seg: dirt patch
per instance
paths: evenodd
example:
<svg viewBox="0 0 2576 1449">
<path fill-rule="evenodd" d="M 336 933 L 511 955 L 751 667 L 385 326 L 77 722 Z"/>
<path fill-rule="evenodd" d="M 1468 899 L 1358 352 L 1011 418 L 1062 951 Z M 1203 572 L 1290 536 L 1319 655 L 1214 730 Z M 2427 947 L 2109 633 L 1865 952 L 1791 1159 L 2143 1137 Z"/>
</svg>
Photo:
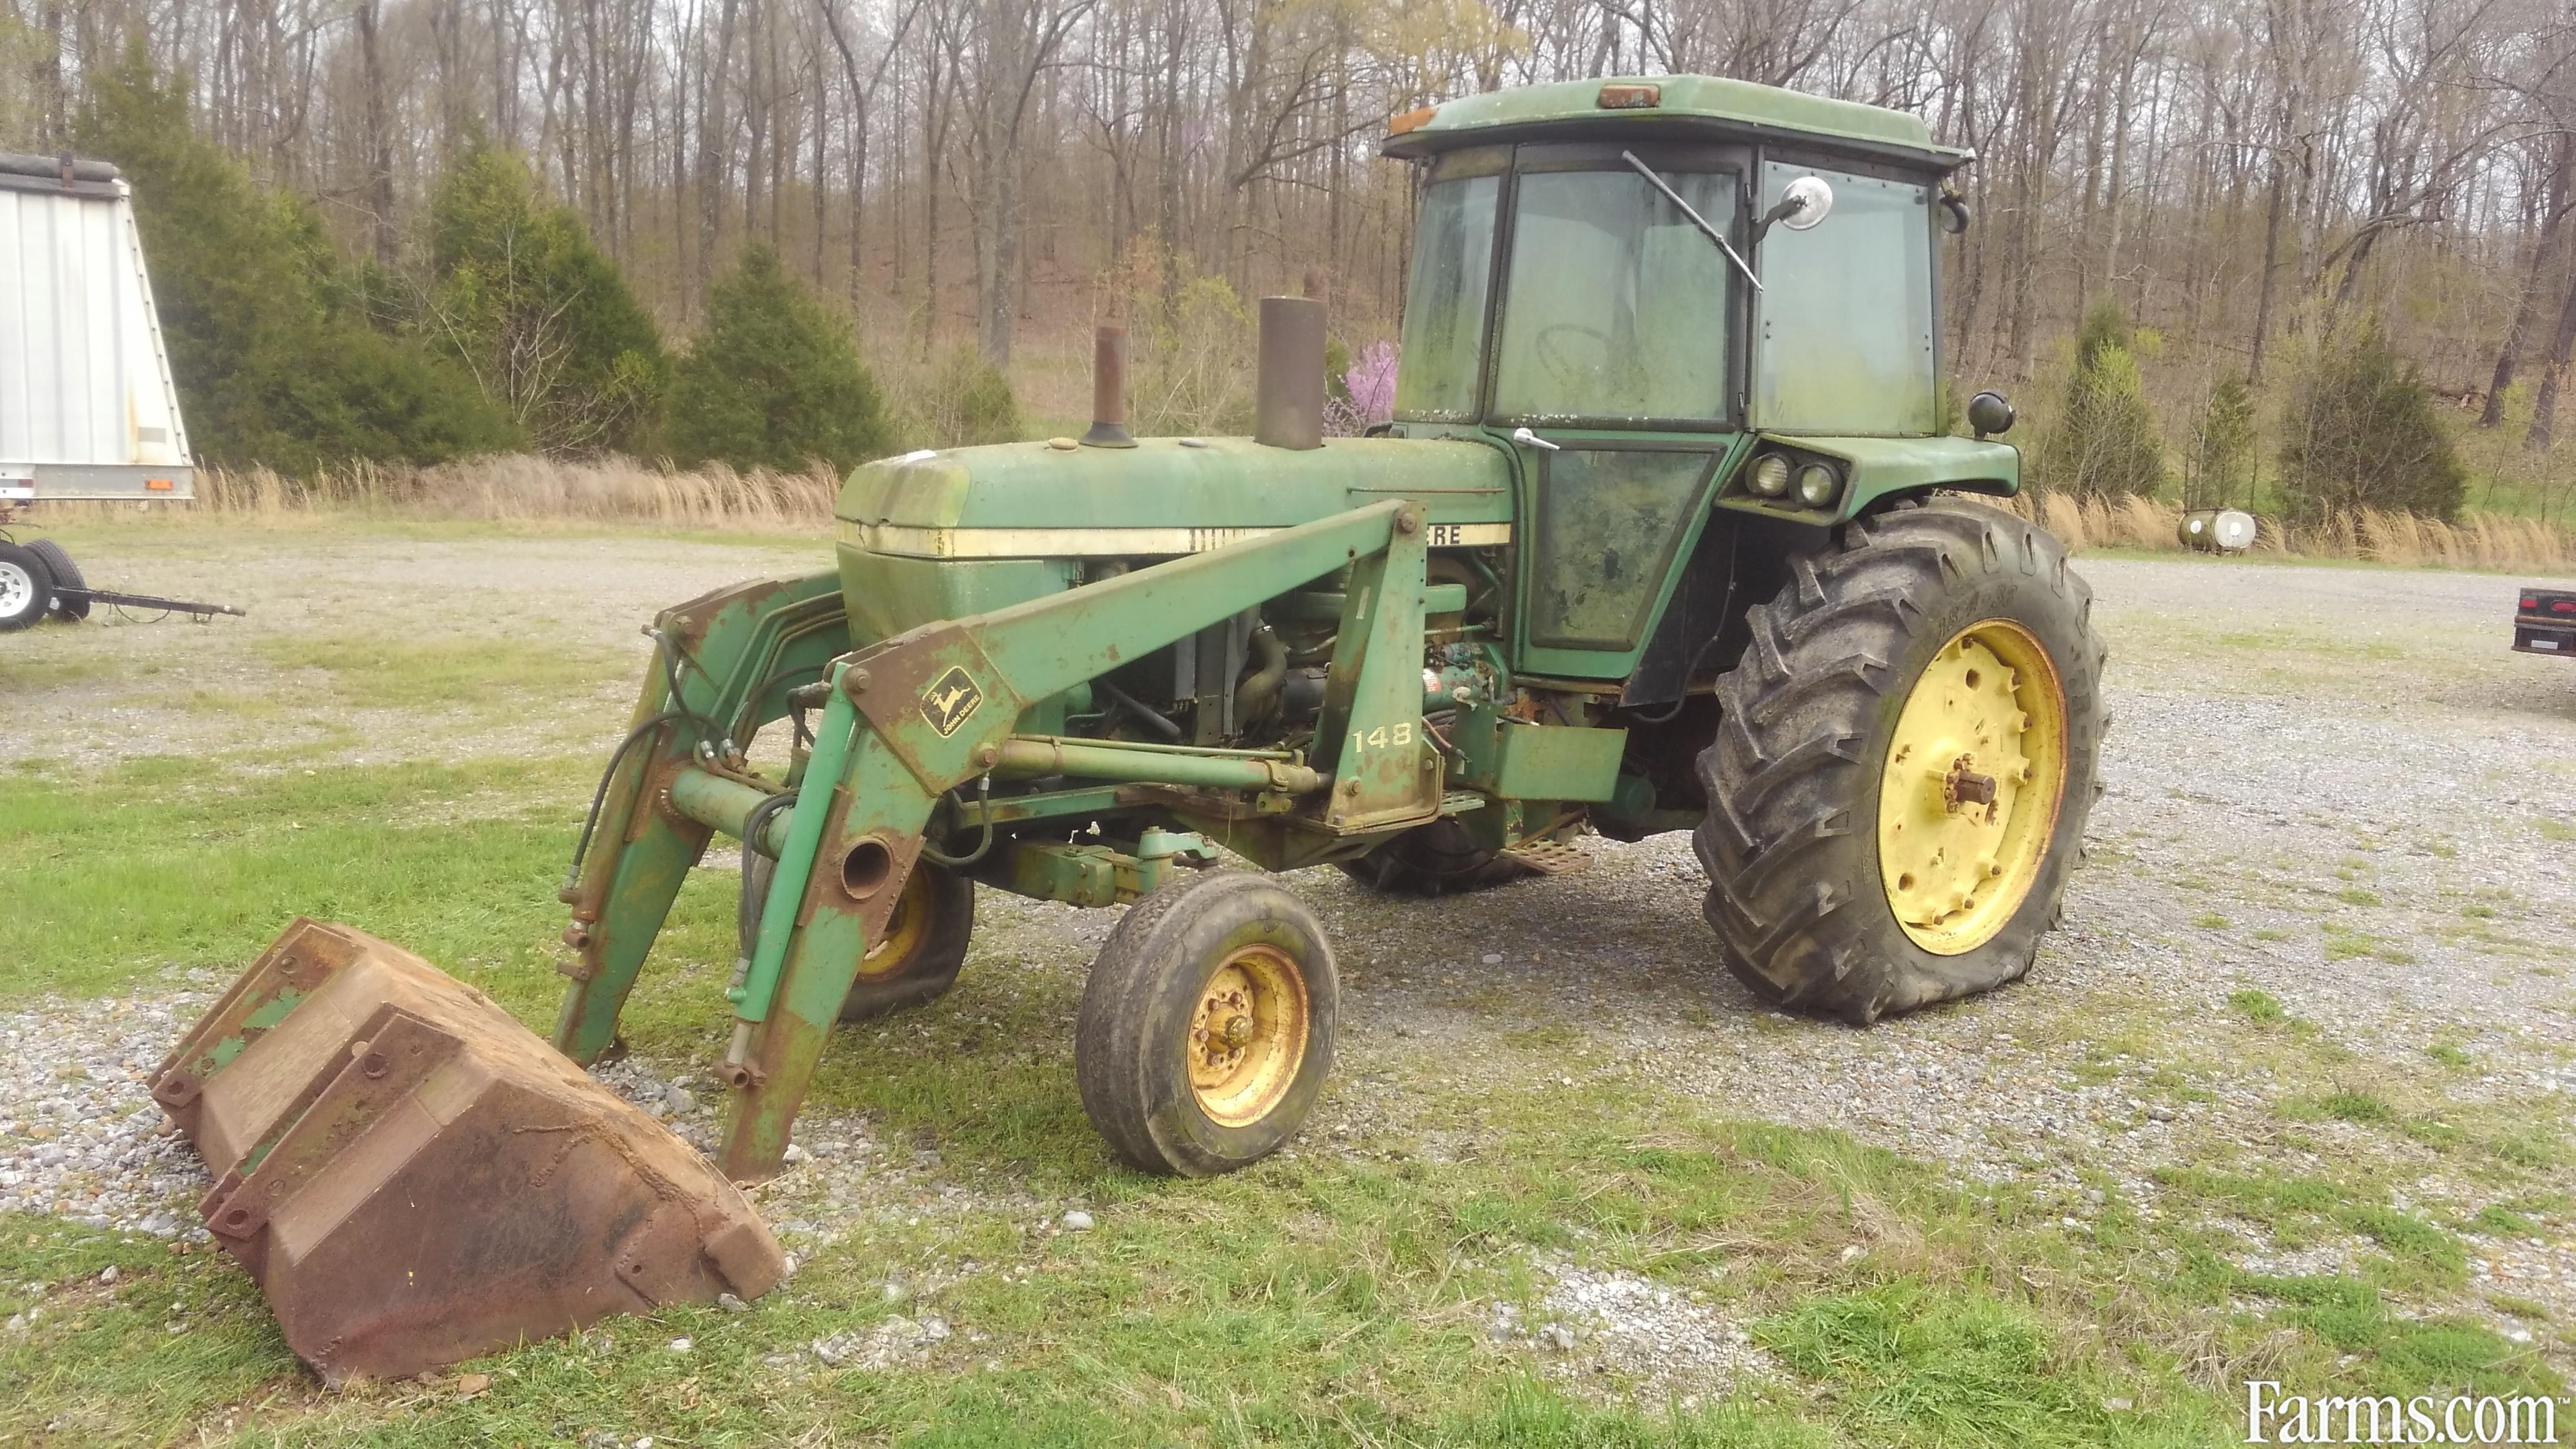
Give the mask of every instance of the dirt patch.
<svg viewBox="0 0 2576 1449">
<path fill-rule="evenodd" d="M 1686 1409 L 1727 1396 L 1755 1380 L 1779 1377 L 1779 1366 L 1753 1342 L 1746 1329 L 1711 1306 L 1702 1294 L 1616 1270 L 1594 1269 L 1560 1258 L 1534 1264 L 1547 1286 L 1532 1311 L 1506 1301 L 1494 1303 L 1491 1331 L 1496 1339 L 1532 1352 L 1552 1375 L 1584 1388 L 1594 1379 L 1610 1378 L 1642 1402 L 1675 1403 Z"/>
<path fill-rule="evenodd" d="M 638 632 L 660 611 L 720 585 L 831 568 L 830 546 L 713 543 L 628 536 L 514 536 L 459 526 L 396 534 L 169 526 L 77 530 L 63 538 L 95 584 L 242 605 L 250 614 L 201 624 L 100 610 L 88 624 L 44 626 L 12 636 L 0 658 L 0 734 L 12 741 L 12 758 L 89 768 L 140 755 L 202 756 L 287 750 L 334 761 L 444 759 L 604 746 L 624 728 L 650 649 Z M 531 640 L 562 661 L 560 670 L 533 671 L 502 699 L 462 699 L 435 709 L 370 708 L 333 687 L 332 654 L 377 643 L 471 660 L 476 650 L 527 652 Z"/>
</svg>

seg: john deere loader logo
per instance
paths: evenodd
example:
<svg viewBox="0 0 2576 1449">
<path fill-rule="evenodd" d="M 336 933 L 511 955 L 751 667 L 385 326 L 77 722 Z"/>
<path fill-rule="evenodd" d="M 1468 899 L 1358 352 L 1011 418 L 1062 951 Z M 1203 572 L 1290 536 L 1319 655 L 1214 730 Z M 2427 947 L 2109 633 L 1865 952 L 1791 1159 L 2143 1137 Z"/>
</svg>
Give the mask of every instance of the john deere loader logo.
<svg viewBox="0 0 2576 1449">
<path fill-rule="evenodd" d="M 943 739 L 952 736 L 983 701 L 982 692 L 962 667 L 952 667 L 925 691 L 922 697 L 924 717 Z"/>
</svg>

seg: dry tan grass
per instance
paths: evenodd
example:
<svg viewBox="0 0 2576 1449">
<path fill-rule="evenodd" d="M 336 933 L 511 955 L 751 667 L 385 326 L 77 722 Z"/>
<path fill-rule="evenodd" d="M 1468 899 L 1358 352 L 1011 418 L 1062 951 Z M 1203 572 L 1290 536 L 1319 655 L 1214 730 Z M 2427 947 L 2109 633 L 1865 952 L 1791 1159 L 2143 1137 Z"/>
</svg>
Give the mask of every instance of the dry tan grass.
<svg viewBox="0 0 2576 1449">
<path fill-rule="evenodd" d="M 828 527 L 839 482 L 827 465 L 788 475 L 760 469 L 740 473 L 718 462 L 691 471 L 615 457 L 569 462 L 522 454 L 493 456 L 423 468 L 357 464 L 309 480 L 284 477 L 264 468 L 199 470 L 197 513 L 234 520 L 310 518 L 340 512 L 376 516 L 505 522 L 644 523 L 669 527 L 777 531 Z M 2536 519 L 2471 510 L 2455 525 L 2393 511 L 2365 509 L 2306 524 L 2262 516 L 2255 552 L 2363 560 L 2394 565 L 2497 569 L 2576 566 L 2576 531 Z M 2005 507 L 2046 527 L 2077 553 L 2109 547 L 2179 553 L 2182 510 L 2176 503 L 2150 498 L 2084 499 L 2055 492 L 2004 500 Z"/>
<path fill-rule="evenodd" d="M 2497 569 L 2576 566 L 2576 532 L 2535 519 L 2471 510 L 2455 525 L 2398 511 L 2365 509 L 2295 526 L 2279 517 L 2261 516 L 2254 551 L 2272 554 L 2365 560 L 2396 565 Z M 2078 499 L 2062 492 L 2006 500 L 2009 509 L 2048 528 L 2074 552 L 2110 548 L 2182 552 L 2178 530 L 2184 513 L 2177 502 L 2134 497 L 2123 500 Z"/>
<path fill-rule="evenodd" d="M 309 479 L 287 478 L 265 468 L 199 470 L 197 510 L 223 518 L 271 517 L 344 511 L 367 515 L 509 522 L 641 522 L 671 527 L 773 530 L 828 526 L 839 480 L 825 464 L 794 475 L 758 469 L 740 473 L 718 462 L 686 471 L 619 458 L 564 461 L 523 454 L 486 457 L 423 468 L 357 464 Z"/>
</svg>

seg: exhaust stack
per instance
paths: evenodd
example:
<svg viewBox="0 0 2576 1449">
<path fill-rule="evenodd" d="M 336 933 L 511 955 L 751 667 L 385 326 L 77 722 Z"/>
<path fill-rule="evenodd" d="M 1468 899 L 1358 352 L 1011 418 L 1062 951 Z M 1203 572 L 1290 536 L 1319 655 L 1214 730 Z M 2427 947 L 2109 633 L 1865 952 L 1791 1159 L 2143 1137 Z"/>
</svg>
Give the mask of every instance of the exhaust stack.
<svg viewBox="0 0 2576 1449">
<path fill-rule="evenodd" d="M 1094 419 L 1080 443 L 1085 446 L 1104 448 L 1133 448 L 1137 445 L 1126 424 L 1126 400 L 1125 385 L 1127 334 L 1124 326 L 1101 325 L 1095 330 Z"/>
<path fill-rule="evenodd" d="M 1269 446 L 1299 450 L 1321 448 L 1325 391 L 1325 307 L 1321 301 L 1308 298 L 1267 297 L 1260 299 L 1260 328 L 1256 392 L 1256 442 Z"/>
</svg>

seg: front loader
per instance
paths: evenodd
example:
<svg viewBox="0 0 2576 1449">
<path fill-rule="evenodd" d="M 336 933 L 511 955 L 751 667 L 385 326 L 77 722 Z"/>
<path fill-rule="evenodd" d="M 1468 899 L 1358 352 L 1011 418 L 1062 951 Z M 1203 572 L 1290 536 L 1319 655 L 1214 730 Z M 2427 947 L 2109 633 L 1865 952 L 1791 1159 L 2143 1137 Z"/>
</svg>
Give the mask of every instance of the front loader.
<svg viewBox="0 0 2576 1449">
<path fill-rule="evenodd" d="M 1353 440 L 1321 437 L 1323 309 L 1308 299 L 1264 300 L 1255 437 L 1133 439 L 1124 425 L 1122 334 L 1100 337 L 1094 424 L 1085 438 L 910 453 L 855 470 L 837 499 L 835 568 L 716 591 L 659 615 L 643 695 L 589 808 L 564 891 L 567 992 L 551 1045 L 572 1064 L 598 1062 L 684 879 L 719 837 L 740 843 L 739 950 L 705 1052 L 732 1094 L 716 1185 L 774 1175 L 832 1027 L 934 999 L 968 960 L 978 889 L 1127 911 L 1094 961 L 1077 1020 L 1076 1087 L 1112 1152 L 1140 1170 L 1204 1176 L 1248 1166 L 1293 1135 L 1328 1074 L 1340 1004 L 1332 945 L 1280 874 L 1329 864 L 1371 889 L 1434 894 L 1579 867 L 1578 836 L 1692 831 L 1718 957 L 1763 1000 L 1865 1023 L 2017 978 L 2054 922 L 2093 796 L 2104 719 L 2087 590 L 2047 532 L 1975 497 L 2019 489 L 2008 404 L 1980 393 L 1952 435 L 1937 325 L 1940 238 L 1968 224 L 1945 179 L 1967 160 L 1903 114 L 1699 76 L 1538 85 L 1396 117 L 1385 151 L 1419 164 L 1422 182 L 1393 421 Z M 757 1292 L 776 1246 L 731 1227 L 732 1200 L 707 1187 L 697 1276 L 661 1275 L 664 1296 Z M 208 1093 L 308 1010 L 279 990 L 237 1021 L 234 1065 L 171 1070 Z"/>
</svg>

